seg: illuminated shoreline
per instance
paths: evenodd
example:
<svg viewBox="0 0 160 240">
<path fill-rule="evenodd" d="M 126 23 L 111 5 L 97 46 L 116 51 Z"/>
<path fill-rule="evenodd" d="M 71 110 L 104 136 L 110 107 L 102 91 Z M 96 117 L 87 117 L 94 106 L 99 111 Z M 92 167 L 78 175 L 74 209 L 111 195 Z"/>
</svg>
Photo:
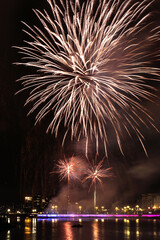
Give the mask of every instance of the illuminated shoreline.
<svg viewBox="0 0 160 240">
<path fill-rule="evenodd" d="M 143 215 L 134 214 L 128 215 L 130 214 L 37 214 L 37 218 L 127 218 L 125 217 L 130 218 L 140 218 L 138 217 L 143 218 L 160 218 L 160 214 L 141 214 Z"/>
</svg>

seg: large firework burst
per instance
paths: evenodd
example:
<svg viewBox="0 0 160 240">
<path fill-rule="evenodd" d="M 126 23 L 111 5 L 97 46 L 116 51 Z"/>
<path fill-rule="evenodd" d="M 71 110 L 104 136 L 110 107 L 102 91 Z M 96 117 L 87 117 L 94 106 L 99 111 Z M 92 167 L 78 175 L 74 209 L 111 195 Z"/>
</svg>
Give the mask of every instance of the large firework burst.
<svg viewBox="0 0 160 240">
<path fill-rule="evenodd" d="M 63 144 L 68 133 L 71 135 L 71 139 L 85 137 L 87 142 L 89 138 L 96 139 L 96 148 L 98 153 L 99 138 L 104 143 L 105 151 L 107 156 L 107 151 L 108 137 L 106 125 L 110 122 L 114 130 L 118 144 L 122 153 L 121 138 L 124 131 L 130 135 L 130 130 L 134 130 L 143 147 L 144 147 L 140 123 L 144 125 L 153 124 L 153 120 L 144 108 L 142 104 L 142 99 L 147 100 L 153 99 L 152 88 L 147 81 L 156 80 L 159 78 L 159 69 L 154 66 L 154 62 L 157 58 L 159 54 L 158 49 L 150 51 L 151 47 L 159 41 L 159 27 L 152 28 L 151 24 L 146 25 L 146 20 L 150 15 L 147 10 L 149 6 L 153 1 L 145 0 L 142 1 L 134 0 L 107 0 L 91 1 L 89 0 L 82 2 L 78 0 L 71 1 L 67 0 L 63 0 L 57 5 L 55 0 L 47 0 L 51 9 L 50 14 L 46 11 L 42 12 L 38 10 L 34 11 L 41 23 L 41 27 L 31 27 L 25 24 L 28 30 L 24 31 L 31 37 L 31 41 L 26 41 L 26 46 L 19 48 L 24 57 L 21 64 L 34 67 L 38 70 L 35 74 L 24 76 L 20 79 L 23 85 L 23 89 L 31 89 L 30 94 L 25 104 L 33 102 L 33 107 L 29 113 L 36 111 L 36 123 L 40 121 L 49 113 L 53 111 L 53 117 L 48 128 L 57 136 L 59 127 L 62 121 L 66 130 L 64 134 Z M 141 36 L 145 28 L 148 30 L 146 36 Z"/>
</svg>

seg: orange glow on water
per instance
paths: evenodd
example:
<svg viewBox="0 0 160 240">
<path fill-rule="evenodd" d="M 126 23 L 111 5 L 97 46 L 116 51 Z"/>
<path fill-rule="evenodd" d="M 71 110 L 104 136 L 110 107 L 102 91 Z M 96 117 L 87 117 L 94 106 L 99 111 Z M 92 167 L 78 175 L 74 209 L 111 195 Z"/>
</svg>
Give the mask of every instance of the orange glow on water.
<svg viewBox="0 0 160 240">
<path fill-rule="evenodd" d="M 26 218 L 25 221 L 25 227 L 24 232 L 25 230 L 25 235 L 31 234 L 31 219 L 30 218 Z"/>
<path fill-rule="evenodd" d="M 73 240 L 73 234 L 72 229 L 71 222 L 68 222 L 64 223 L 64 231 L 65 235 L 64 239 L 69 240 Z"/>
<path fill-rule="evenodd" d="M 99 240 L 99 232 L 98 223 L 99 222 L 95 221 L 92 226 L 93 228 L 93 240 Z"/>
</svg>

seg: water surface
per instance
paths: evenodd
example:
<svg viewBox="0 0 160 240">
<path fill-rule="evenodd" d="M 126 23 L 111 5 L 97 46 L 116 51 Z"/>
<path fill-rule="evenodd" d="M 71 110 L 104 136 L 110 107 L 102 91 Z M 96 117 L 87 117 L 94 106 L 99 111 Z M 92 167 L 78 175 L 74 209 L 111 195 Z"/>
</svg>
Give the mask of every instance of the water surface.
<svg viewBox="0 0 160 240">
<path fill-rule="evenodd" d="M 7 221 L 15 224 L 15 227 L 8 230 L 0 230 L 0 240 L 63 240 L 156 240 L 160 239 L 160 220 L 158 219 L 102 219 L 71 219 L 52 219 L 44 219 L 28 218 L 22 219 L 19 217 L 12 219 L 8 218 Z M 82 224 L 82 227 L 73 227 L 74 224 Z"/>
</svg>

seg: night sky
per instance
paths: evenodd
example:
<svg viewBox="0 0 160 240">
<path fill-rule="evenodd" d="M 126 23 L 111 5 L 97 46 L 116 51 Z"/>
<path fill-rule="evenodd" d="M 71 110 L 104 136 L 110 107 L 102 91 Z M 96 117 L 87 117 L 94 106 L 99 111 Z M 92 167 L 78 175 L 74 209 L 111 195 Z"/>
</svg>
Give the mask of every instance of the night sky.
<svg viewBox="0 0 160 240">
<path fill-rule="evenodd" d="M 20 56 L 12 46 L 19 46 L 23 45 L 23 41 L 26 37 L 22 30 L 23 26 L 21 21 L 25 21 L 31 25 L 37 23 L 37 19 L 32 10 L 34 8 L 43 9 L 44 6 L 48 10 L 48 4 L 43 0 L 11 0 L 6 0 L 2 2 L 0 7 L 1 11 L 0 15 L 1 35 L 0 59 L 1 63 L 0 78 L 0 150 L 1 157 L 0 178 L 0 202 L 16 202 L 22 200 L 25 195 L 39 193 L 49 196 L 54 196 L 58 194 L 60 188 L 57 176 L 53 176 L 49 174 L 53 169 L 54 163 L 65 154 L 68 158 L 73 154 L 81 156 L 82 152 L 75 142 L 66 144 L 63 150 L 61 146 L 61 130 L 57 139 L 52 134 L 46 134 L 46 130 L 49 119 L 45 119 L 39 124 L 34 127 L 34 114 L 27 117 L 27 113 L 31 106 L 24 107 L 24 103 L 27 97 L 27 92 L 23 92 L 15 96 L 15 94 L 20 88 L 20 84 L 15 81 L 22 76 L 33 71 L 23 67 L 13 65 L 13 62 L 20 61 Z M 110 184 L 115 188 L 114 198 L 119 199 L 123 198 L 127 200 L 134 199 L 142 193 L 153 192 L 160 192 L 160 134 L 153 129 L 144 129 L 144 134 L 146 139 L 145 144 L 149 157 L 147 158 L 142 148 L 135 139 L 126 139 L 123 144 L 125 156 L 121 155 L 114 141 L 110 142 L 109 153 L 109 158 L 106 162 L 106 166 L 112 166 L 115 176 L 113 180 Z M 156 125 L 160 130 L 160 88 L 159 84 L 155 84 L 157 88 L 157 98 L 154 103 L 148 103 L 144 102 L 144 106 L 148 108 L 155 120 Z M 160 12 L 159 1 L 157 0 L 151 9 L 154 11 L 153 17 L 155 21 L 160 23 L 159 14 Z M 91 158 L 93 156 L 92 149 L 90 151 Z"/>
</svg>

